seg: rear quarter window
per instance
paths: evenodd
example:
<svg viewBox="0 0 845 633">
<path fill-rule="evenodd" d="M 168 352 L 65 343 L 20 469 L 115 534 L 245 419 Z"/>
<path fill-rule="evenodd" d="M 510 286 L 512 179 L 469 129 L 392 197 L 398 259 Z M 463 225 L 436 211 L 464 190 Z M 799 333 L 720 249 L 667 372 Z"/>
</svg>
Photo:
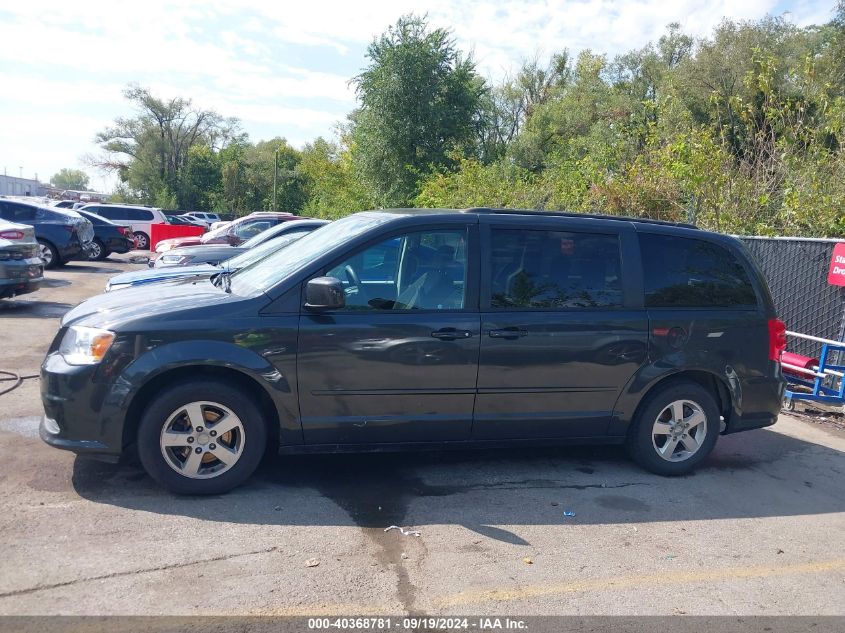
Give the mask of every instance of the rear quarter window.
<svg viewBox="0 0 845 633">
<path fill-rule="evenodd" d="M 728 249 L 720 245 L 704 240 L 676 236 L 640 233 L 639 237 L 644 276 L 645 306 L 651 308 L 727 308 L 748 309 L 757 307 L 757 297 L 747 272 L 741 261 Z"/>
</svg>

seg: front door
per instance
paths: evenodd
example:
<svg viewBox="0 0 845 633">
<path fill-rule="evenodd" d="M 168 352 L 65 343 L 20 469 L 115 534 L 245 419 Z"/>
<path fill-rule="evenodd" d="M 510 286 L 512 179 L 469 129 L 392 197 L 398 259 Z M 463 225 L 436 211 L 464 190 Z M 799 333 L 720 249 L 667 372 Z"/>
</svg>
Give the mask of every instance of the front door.
<svg viewBox="0 0 845 633">
<path fill-rule="evenodd" d="M 606 224 L 570 229 L 571 224 L 541 225 L 535 221 L 532 226 L 507 224 L 485 226 L 485 251 L 482 268 L 488 273 L 482 289 L 482 338 L 473 439 L 550 438 L 596 437 L 605 434 L 613 413 L 613 406 L 622 389 L 645 360 L 647 348 L 647 314 L 625 288 L 619 234 L 606 229 Z"/>
<path fill-rule="evenodd" d="M 480 320 L 477 305 L 476 269 L 468 264 L 476 254 L 476 225 L 465 224 L 411 231 L 388 237 L 340 259 L 321 273 L 341 280 L 345 289 L 347 308 L 330 313 L 300 314 L 298 364 L 301 420 L 306 444 L 357 444 L 465 440 L 470 437 L 478 365 Z"/>
</svg>

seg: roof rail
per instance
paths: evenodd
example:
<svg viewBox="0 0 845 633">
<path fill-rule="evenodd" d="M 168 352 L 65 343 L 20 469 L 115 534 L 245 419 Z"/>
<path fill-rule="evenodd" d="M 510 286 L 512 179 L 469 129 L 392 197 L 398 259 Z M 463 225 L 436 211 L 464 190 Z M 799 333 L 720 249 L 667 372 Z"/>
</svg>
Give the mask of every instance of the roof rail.
<svg viewBox="0 0 845 633">
<path fill-rule="evenodd" d="M 580 218 L 610 220 L 681 227 L 696 229 L 700 228 L 692 224 L 653 219 L 611 215 L 605 214 L 556 211 L 498 208 L 480 207 L 472 207 L 460 210 L 461 212 L 470 213 L 511 214 Z"/>
</svg>

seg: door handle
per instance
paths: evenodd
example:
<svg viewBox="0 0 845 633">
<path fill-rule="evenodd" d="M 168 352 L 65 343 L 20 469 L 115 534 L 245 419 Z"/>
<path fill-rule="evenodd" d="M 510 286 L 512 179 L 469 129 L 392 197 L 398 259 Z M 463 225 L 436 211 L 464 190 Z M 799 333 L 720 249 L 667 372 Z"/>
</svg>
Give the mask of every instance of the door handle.
<svg viewBox="0 0 845 633">
<path fill-rule="evenodd" d="M 510 326 L 500 329 L 489 330 L 488 335 L 493 338 L 501 338 L 514 340 L 528 335 L 528 331 L 514 326 Z"/>
<path fill-rule="evenodd" d="M 464 339 L 472 337 L 472 332 L 467 330 L 458 330 L 454 328 L 443 328 L 443 329 L 431 332 L 431 337 L 442 340 L 449 340 Z"/>
</svg>

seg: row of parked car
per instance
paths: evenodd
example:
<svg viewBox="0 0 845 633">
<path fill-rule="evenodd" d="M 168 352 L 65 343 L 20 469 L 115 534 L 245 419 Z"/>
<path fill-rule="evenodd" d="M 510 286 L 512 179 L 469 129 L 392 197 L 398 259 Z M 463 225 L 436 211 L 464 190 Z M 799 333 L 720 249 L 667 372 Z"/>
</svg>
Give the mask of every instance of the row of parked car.
<svg viewBox="0 0 845 633">
<path fill-rule="evenodd" d="M 233 248 L 275 226 L 299 218 L 289 213 L 258 212 L 233 221 L 225 221 L 217 214 L 204 212 L 170 213 L 158 208 L 134 205 L 96 203 L 82 204 L 68 200 L 51 201 L 28 198 L 0 197 L 0 226 L 3 236 L 0 246 L 0 296 L 12 296 L 32 292 L 40 286 L 44 270 L 59 267 L 73 260 L 101 260 L 113 253 L 125 253 L 134 249 L 149 249 L 154 225 L 190 225 L 203 228 L 204 233 L 185 238 L 177 238 L 160 241 L 155 253 L 168 253 L 163 257 L 151 257 L 150 266 L 163 267 L 196 263 L 215 265 L 244 251 Z M 203 246 L 207 251 L 183 252 L 176 247 Z"/>
</svg>

